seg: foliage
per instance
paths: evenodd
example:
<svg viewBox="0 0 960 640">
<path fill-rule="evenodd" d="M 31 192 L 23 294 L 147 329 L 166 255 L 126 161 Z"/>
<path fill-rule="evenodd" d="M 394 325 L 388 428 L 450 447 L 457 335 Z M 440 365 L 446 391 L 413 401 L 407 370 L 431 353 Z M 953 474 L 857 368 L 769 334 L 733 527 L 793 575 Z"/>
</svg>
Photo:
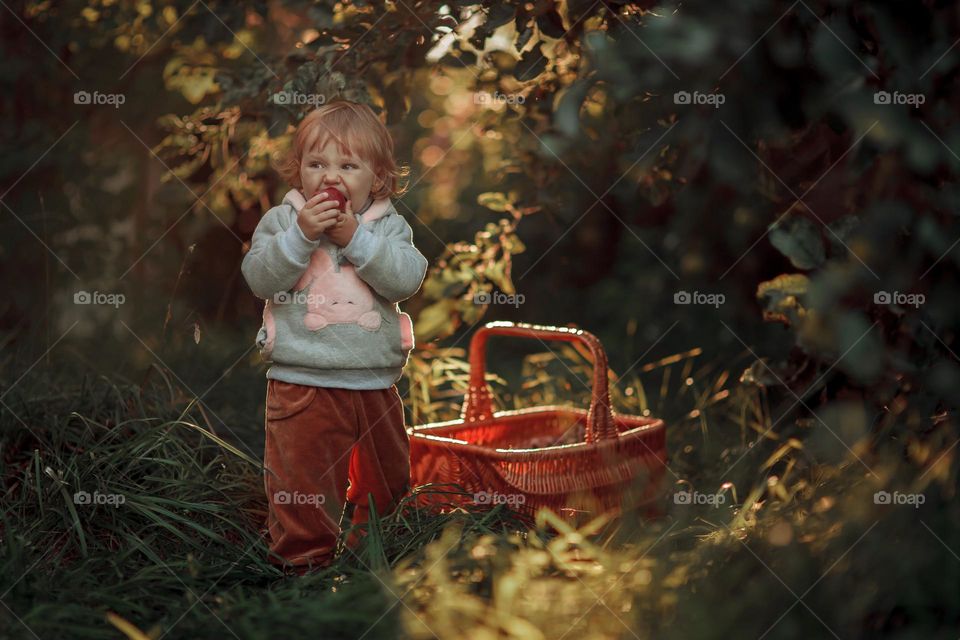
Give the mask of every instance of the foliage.
<svg viewBox="0 0 960 640">
<path fill-rule="evenodd" d="M 639 521 L 635 515 L 571 523 L 544 511 L 529 523 L 503 507 L 467 506 L 442 514 L 414 507 L 414 495 L 391 514 L 375 515 L 356 556 L 345 551 L 330 569 L 301 578 L 286 576 L 266 561 L 261 465 L 219 438 L 188 391 L 157 376 L 143 386 L 115 385 L 105 376 L 42 394 L 43 379 L 28 379 L 4 400 L 17 412 L 0 415 L 3 490 L 3 602 L 18 616 L 3 615 L 0 634 L 22 638 L 26 626 L 39 636 L 106 637 L 220 636 L 227 628 L 243 638 L 274 637 L 278 630 L 306 634 L 321 624 L 329 637 L 444 637 L 451 633 L 557 639 L 568 632 L 589 637 L 725 637 L 739 629 L 775 638 L 836 633 L 842 637 L 930 637 L 956 622 L 957 569 L 944 545 L 958 514 L 955 500 L 930 476 L 909 488 L 923 491 L 928 501 L 919 507 L 877 504 L 872 494 L 880 487 L 906 487 L 916 475 L 896 457 L 886 457 L 867 475 L 858 464 L 824 464 L 789 435 L 793 427 L 773 428 L 763 395 L 695 353 L 650 364 L 615 387 L 616 410 L 644 414 L 643 405 L 664 410 L 670 421 L 670 472 L 677 488 L 724 497 L 718 505 L 682 504 L 666 496 L 663 518 Z M 548 353 L 529 360 L 527 374 L 540 382 L 514 397 L 519 407 L 583 395 L 590 363 L 574 350 L 563 349 L 564 364 Z M 73 499 L 78 491 L 125 498 L 118 504 Z M 887 562 L 892 547 L 911 550 L 911 563 Z M 456 487 L 422 486 L 416 492 L 456 492 Z"/>
<path fill-rule="evenodd" d="M 353 637 L 397 599 L 379 581 L 388 566 L 409 594 L 376 634 L 399 620 L 412 637 L 462 624 L 478 638 L 577 629 L 578 635 L 615 636 L 628 627 L 641 637 L 796 636 L 930 637 L 956 626 L 957 353 L 958 222 L 957 7 L 949 3 L 666 3 L 564 0 L 451 2 L 70 2 L 11 3 L 4 11 L 1 74 L 14 88 L 3 97 L 2 221 L 3 437 L 5 603 L 50 635 L 103 637 L 126 625 L 170 627 L 182 613 L 184 635 L 223 634 L 212 610 L 240 630 L 323 624 Z M 578 533 L 545 521 L 527 530 L 506 513 L 383 519 L 361 567 L 345 563 L 298 586 L 243 550 L 257 549 L 258 482 L 249 446 L 260 428 L 249 348 L 260 311 L 239 277 L 239 262 L 257 220 L 286 191 L 270 165 L 301 117 L 315 105 L 340 97 L 367 102 L 383 115 L 413 173 L 409 194 L 396 201 L 432 266 L 420 294 L 402 304 L 414 316 L 417 342 L 403 380 L 412 423 L 456 418 L 466 382 L 465 342 L 478 322 L 493 318 L 585 327 L 600 336 L 611 357 L 612 395 L 619 411 L 665 417 L 676 485 L 730 498 L 722 509 L 672 507 L 663 521 L 588 525 Z M 490 379 L 499 408 L 562 402 L 585 404 L 590 363 L 572 347 L 524 357 L 512 346 L 495 352 Z M 121 375 L 162 370 L 169 395 L 146 398 L 112 386 L 47 379 L 49 368 L 33 369 L 74 328 L 68 358 Z M 127 511 L 73 511 L 63 492 L 82 486 L 120 488 L 132 497 Z M 76 316 L 75 290 L 127 291 L 131 304 Z M 127 96 L 120 109 L 78 106 L 74 92 L 95 90 Z M 922 508 L 876 504 L 877 490 L 925 496 Z M 715 306 L 682 302 L 689 292 L 714 296 Z M 543 601 L 564 603 L 560 614 L 535 608 Z M 594 592 L 617 586 L 601 607 Z M 495 292 L 523 303 L 496 303 Z"/>
</svg>

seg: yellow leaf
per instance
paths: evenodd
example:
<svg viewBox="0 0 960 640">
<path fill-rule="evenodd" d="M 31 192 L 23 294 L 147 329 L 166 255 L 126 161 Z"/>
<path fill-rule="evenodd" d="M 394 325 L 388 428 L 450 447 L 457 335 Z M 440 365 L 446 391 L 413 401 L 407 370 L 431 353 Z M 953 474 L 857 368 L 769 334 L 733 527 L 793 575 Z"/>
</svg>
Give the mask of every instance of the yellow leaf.
<svg viewBox="0 0 960 640">
<path fill-rule="evenodd" d="M 171 58 L 164 68 L 163 75 L 165 86 L 168 90 L 179 91 L 191 104 L 197 104 L 208 94 L 219 92 L 220 88 L 214 79 L 217 70 L 215 66 L 216 58 L 208 48 L 206 43 L 199 35 L 192 44 L 180 48 L 178 55 Z"/>
<path fill-rule="evenodd" d="M 451 332 L 453 325 L 451 314 L 455 304 L 449 300 L 442 300 L 427 307 L 420 312 L 414 324 L 416 341 L 421 342 L 428 341 L 442 334 L 447 335 Z"/>
<path fill-rule="evenodd" d="M 243 29 L 236 33 L 234 40 L 230 45 L 223 50 L 223 54 L 225 58 L 232 59 L 238 58 L 245 52 L 252 50 L 252 46 L 254 42 L 253 32 L 247 29 Z"/>
<path fill-rule="evenodd" d="M 206 95 L 218 92 L 220 88 L 214 79 L 215 69 L 210 68 L 194 67 L 190 68 L 182 67 L 180 72 L 169 78 L 165 78 L 165 86 L 171 90 L 179 90 L 184 97 L 192 104 L 198 104 Z"/>
<path fill-rule="evenodd" d="M 800 302 L 808 292 L 809 280 L 805 274 L 793 273 L 795 274 L 782 274 L 771 280 L 759 283 L 756 294 L 757 298 L 765 307 L 763 314 L 765 320 L 780 322 L 789 326 L 791 322 L 805 316 L 806 310 Z"/>
<path fill-rule="evenodd" d="M 486 192 L 478 195 L 477 200 L 478 204 L 494 211 L 502 212 L 506 210 L 507 202 L 505 195 L 499 192 Z"/>
</svg>

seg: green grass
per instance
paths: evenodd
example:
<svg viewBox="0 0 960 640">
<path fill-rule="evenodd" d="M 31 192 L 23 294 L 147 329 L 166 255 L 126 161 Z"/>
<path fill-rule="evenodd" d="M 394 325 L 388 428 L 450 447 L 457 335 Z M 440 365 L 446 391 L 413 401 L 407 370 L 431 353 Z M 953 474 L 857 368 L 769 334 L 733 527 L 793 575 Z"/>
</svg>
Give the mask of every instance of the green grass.
<svg viewBox="0 0 960 640">
<path fill-rule="evenodd" d="M 773 431 L 767 391 L 739 383 L 735 371 L 709 365 L 697 368 L 693 354 L 644 371 L 613 388 L 616 409 L 638 414 L 648 410 L 669 420 L 670 485 L 725 497 L 722 506 L 676 504 L 668 494 L 663 518 L 648 521 L 631 514 L 617 520 L 584 523 L 577 531 L 546 512 L 530 523 L 504 508 L 470 508 L 444 514 L 427 512 L 406 501 L 394 513 L 372 517 L 370 532 L 355 555 L 345 552 L 330 569 L 303 577 L 288 577 L 267 561 L 262 527 L 266 508 L 259 460 L 214 432 L 200 408 L 157 375 L 143 388 L 98 376 L 67 387 L 30 376 L 5 395 L 0 422 L 3 485 L 0 632 L 2 638 L 203 638 L 207 637 L 442 638 L 832 638 L 956 638 L 960 617 L 960 513 L 955 500 L 956 464 L 946 445 L 926 456 L 928 473 L 888 439 L 849 443 L 860 461 L 838 443 L 828 460 L 807 450 L 804 421 L 784 420 Z M 551 362 L 538 363 L 550 373 L 512 398 L 516 406 L 584 396 Z M 922 507 L 874 504 L 875 490 L 923 493 Z M 123 504 L 74 504 L 78 490 L 123 496 Z M 587 364 L 570 353 L 568 373 L 586 379 Z M 426 487 L 420 491 L 455 491 L 454 487 Z"/>
</svg>

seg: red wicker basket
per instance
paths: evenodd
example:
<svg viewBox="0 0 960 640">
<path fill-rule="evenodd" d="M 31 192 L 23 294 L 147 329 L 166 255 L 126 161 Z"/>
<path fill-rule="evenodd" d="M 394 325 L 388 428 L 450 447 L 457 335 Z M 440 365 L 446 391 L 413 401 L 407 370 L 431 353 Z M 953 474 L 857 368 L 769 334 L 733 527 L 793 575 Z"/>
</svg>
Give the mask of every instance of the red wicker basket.
<svg viewBox="0 0 960 640">
<path fill-rule="evenodd" d="M 478 329 L 472 338 L 469 351 L 470 379 L 459 419 L 410 427 L 411 488 L 428 483 L 456 483 L 466 490 L 465 495 L 421 493 L 418 502 L 423 505 L 434 504 L 441 500 L 448 504 L 506 504 L 532 518 L 544 506 L 563 516 L 579 518 L 584 515 L 617 514 L 636 507 L 648 512 L 660 512 L 656 504 L 661 494 L 661 483 L 667 463 L 664 422 L 659 419 L 613 413 L 609 396 L 607 357 L 597 337 L 580 329 L 493 321 Z M 485 345 L 490 335 L 499 335 L 583 343 L 593 355 L 592 401 L 589 408 L 548 406 L 493 412 L 491 392 L 485 381 Z"/>
</svg>

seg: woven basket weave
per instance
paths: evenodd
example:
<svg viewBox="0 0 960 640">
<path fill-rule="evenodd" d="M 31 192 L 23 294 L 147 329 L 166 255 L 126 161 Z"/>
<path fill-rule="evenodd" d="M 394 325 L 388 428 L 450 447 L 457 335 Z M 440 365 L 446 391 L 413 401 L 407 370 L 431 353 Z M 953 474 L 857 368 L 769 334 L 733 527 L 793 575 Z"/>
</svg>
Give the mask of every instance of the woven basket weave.
<svg viewBox="0 0 960 640">
<path fill-rule="evenodd" d="M 411 487 L 432 483 L 458 483 L 467 493 L 456 498 L 444 493 L 444 503 L 505 504 L 531 517 L 544 506 L 563 516 L 617 514 L 630 507 L 655 512 L 667 460 L 664 422 L 658 419 L 613 413 L 609 396 L 607 357 L 597 337 L 581 329 L 493 321 L 478 329 L 472 338 L 469 351 L 470 379 L 459 419 L 410 427 Z M 590 408 L 548 406 L 493 412 L 491 392 L 485 381 L 487 338 L 492 335 L 578 342 L 588 347 L 593 359 L 592 394 Z M 431 504 L 434 500 L 428 492 L 419 497 L 420 504 Z"/>
</svg>

